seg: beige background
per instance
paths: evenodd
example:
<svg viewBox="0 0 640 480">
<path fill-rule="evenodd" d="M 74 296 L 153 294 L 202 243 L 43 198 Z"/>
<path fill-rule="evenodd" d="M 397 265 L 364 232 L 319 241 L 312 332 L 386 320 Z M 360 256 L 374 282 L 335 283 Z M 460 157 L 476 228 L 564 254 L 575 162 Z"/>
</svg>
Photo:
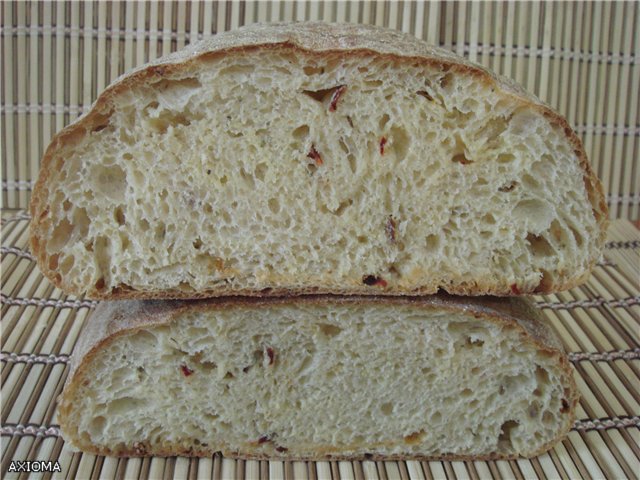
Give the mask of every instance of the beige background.
<svg viewBox="0 0 640 480">
<path fill-rule="evenodd" d="M 456 52 L 517 80 L 568 118 L 584 142 L 588 155 L 607 192 L 612 218 L 637 219 L 640 204 L 639 91 L 640 2 L 494 2 L 365 2 L 270 2 L 236 1 L 214 2 L 19 2 L 3 2 L 1 8 L 2 80 L 0 104 L 3 208 L 26 208 L 41 156 L 53 134 L 81 114 L 113 78 L 137 65 L 177 49 L 198 38 L 258 21 L 322 19 L 329 21 L 371 23 L 402 30 Z"/>
</svg>

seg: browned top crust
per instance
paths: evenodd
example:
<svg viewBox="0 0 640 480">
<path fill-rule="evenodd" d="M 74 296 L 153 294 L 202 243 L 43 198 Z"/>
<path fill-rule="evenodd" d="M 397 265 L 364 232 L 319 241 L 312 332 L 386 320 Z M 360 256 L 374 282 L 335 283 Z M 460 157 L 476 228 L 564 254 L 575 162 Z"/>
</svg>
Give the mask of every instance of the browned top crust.
<svg viewBox="0 0 640 480">
<path fill-rule="evenodd" d="M 239 54 L 256 49 L 278 49 L 291 52 L 304 52 L 322 55 L 341 52 L 356 55 L 383 56 L 395 61 L 440 65 L 457 73 L 475 76 L 523 105 L 538 111 L 564 132 L 583 168 L 583 177 L 595 219 L 599 227 L 598 245 L 602 248 L 606 239 L 608 212 L 602 185 L 591 168 L 581 141 L 564 118 L 512 80 L 495 74 L 481 66 L 440 48 L 433 47 L 408 34 L 376 26 L 317 22 L 255 24 L 219 34 L 190 45 L 181 50 L 139 67 L 119 77 L 100 95 L 89 111 L 55 135 L 43 157 L 40 174 L 33 192 L 30 208 L 32 218 L 30 244 L 42 272 L 58 287 L 63 287 L 60 273 L 49 268 L 45 244 L 44 226 L 49 222 L 47 200 L 49 195 L 47 183 L 55 166 L 54 160 L 61 149 L 105 121 L 114 109 L 115 100 L 119 94 L 145 82 L 150 78 L 189 72 L 208 59 L 221 55 Z M 199 298 L 217 295 L 238 294 L 255 296 L 297 294 L 313 292 L 312 286 L 306 290 L 275 289 L 269 292 L 243 291 L 215 291 L 197 292 L 174 290 L 163 292 L 140 292 L 123 286 L 106 293 L 98 291 L 91 286 L 87 286 L 89 295 L 94 298 Z M 574 287 L 585 281 L 587 274 L 556 284 L 550 283 L 539 288 L 536 293 L 550 293 Z M 462 283 L 455 291 L 460 294 L 477 295 L 488 291 L 486 286 Z M 416 295 L 433 292 L 435 289 L 417 289 L 413 291 L 383 293 Z M 507 288 L 500 292 L 494 288 L 492 293 L 504 295 L 514 294 Z M 353 293 L 350 288 L 343 291 L 320 292 L 325 293 Z M 69 291 L 78 295 L 84 292 Z M 593 267 L 597 259 L 592 260 Z"/>
</svg>

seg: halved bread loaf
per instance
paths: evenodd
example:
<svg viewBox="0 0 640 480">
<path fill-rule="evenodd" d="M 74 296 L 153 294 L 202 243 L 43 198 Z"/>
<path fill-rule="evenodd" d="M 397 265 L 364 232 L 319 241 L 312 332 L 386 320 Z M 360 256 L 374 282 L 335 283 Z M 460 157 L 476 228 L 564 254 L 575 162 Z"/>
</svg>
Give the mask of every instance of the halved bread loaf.
<svg viewBox="0 0 640 480">
<path fill-rule="evenodd" d="M 65 292 L 100 298 L 157 298 L 310 293 L 420 294 L 443 289 L 451 293 L 506 295 L 567 289 L 583 281 L 599 256 L 605 237 L 606 209 L 600 184 L 590 169 L 581 143 L 564 119 L 516 85 L 458 57 L 400 33 L 368 26 L 303 23 L 253 26 L 215 36 L 126 75 L 110 86 L 86 115 L 59 133 L 47 149 L 32 200 L 32 248 L 44 273 Z"/>
<path fill-rule="evenodd" d="M 331 456 L 338 458 L 505 458 L 540 454 L 565 435 L 572 425 L 578 396 L 569 363 L 557 339 L 540 314 L 523 299 L 432 297 L 401 298 L 308 296 L 296 299 L 230 299 L 191 301 L 125 301 L 100 303 L 74 350 L 71 371 L 59 404 L 59 419 L 66 441 L 89 453 L 116 455 L 187 455 L 208 456 L 219 450 L 228 456 L 315 459 Z"/>
</svg>

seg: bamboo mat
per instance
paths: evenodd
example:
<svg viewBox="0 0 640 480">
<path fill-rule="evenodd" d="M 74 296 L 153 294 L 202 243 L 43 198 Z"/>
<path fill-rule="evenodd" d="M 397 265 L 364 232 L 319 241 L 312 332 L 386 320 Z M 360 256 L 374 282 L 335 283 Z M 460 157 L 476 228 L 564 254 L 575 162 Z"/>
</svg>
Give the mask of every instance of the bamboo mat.
<svg viewBox="0 0 640 480">
<path fill-rule="evenodd" d="M 2 215 L 2 236 L 1 259 L 2 281 L 1 412 L 1 471 L 5 478 L 24 478 L 6 473 L 12 460 L 58 460 L 61 470 L 55 478 L 104 479 L 237 478 L 258 479 L 336 479 L 527 478 L 638 478 L 640 461 L 640 233 L 628 220 L 613 221 L 604 256 L 588 282 L 581 287 L 560 294 L 536 298 L 538 304 L 551 319 L 570 356 L 582 397 L 578 410 L 578 420 L 567 438 L 548 453 L 530 460 L 479 462 L 372 462 L 297 462 L 237 461 L 216 456 L 207 459 L 173 458 L 117 459 L 75 453 L 68 449 L 60 435 L 56 419 L 56 397 L 60 393 L 68 372 L 68 363 L 78 336 L 96 302 L 65 296 L 41 276 L 28 250 L 28 215 L 23 211 L 3 210 Z"/>
<path fill-rule="evenodd" d="M 115 1 L 83 2 L 77 1 L 43 2 L 3 0 L 0 10 L 2 85 L 0 93 L 0 149 L 2 156 L 2 205 L 6 208 L 26 208 L 42 155 L 53 134 L 85 112 L 100 92 L 121 73 L 205 36 L 255 22 L 313 20 L 375 24 L 401 30 L 465 56 L 517 81 L 565 116 L 581 138 L 596 173 L 603 180 L 612 218 L 638 219 L 640 203 L 640 2 L 569 2 L 359 1 L 171 1 L 161 2 Z"/>
</svg>

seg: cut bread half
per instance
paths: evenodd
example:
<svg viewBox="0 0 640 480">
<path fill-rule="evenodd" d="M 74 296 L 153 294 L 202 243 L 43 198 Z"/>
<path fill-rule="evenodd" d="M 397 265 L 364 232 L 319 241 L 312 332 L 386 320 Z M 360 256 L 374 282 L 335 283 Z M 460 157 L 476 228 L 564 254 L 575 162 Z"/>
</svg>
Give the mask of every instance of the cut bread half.
<svg viewBox="0 0 640 480">
<path fill-rule="evenodd" d="M 580 141 L 563 118 L 516 85 L 458 57 L 403 34 L 370 26 L 303 23 L 252 26 L 216 36 L 124 75 L 101 94 L 91 111 L 57 134 L 46 152 L 32 202 L 32 249 L 45 275 L 66 292 L 98 298 L 163 298 L 310 293 L 415 295 L 441 290 L 466 295 L 550 292 L 569 288 L 584 281 L 602 251 L 607 214 L 600 183 L 592 173 Z"/>
<path fill-rule="evenodd" d="M 296 299 L 247 299 L 184 301 L 122 301 L 101 303 L 83 331 L 73 355 L 71 371 L 59 403 L 59 421 L 66 441 L 87 452 L 103 455 L 176 455 L 209 456 L 218 451 L 229 457 L 302 459 L 339 458 L 427 458 L 492 459 L 539 455 L 564 436 L 573 424 L 577 393 L 570 366 L 556 337 L 539 313 L 523 299 L 432 297 L 400 298 L 307 296 Z"/>
</svg>

